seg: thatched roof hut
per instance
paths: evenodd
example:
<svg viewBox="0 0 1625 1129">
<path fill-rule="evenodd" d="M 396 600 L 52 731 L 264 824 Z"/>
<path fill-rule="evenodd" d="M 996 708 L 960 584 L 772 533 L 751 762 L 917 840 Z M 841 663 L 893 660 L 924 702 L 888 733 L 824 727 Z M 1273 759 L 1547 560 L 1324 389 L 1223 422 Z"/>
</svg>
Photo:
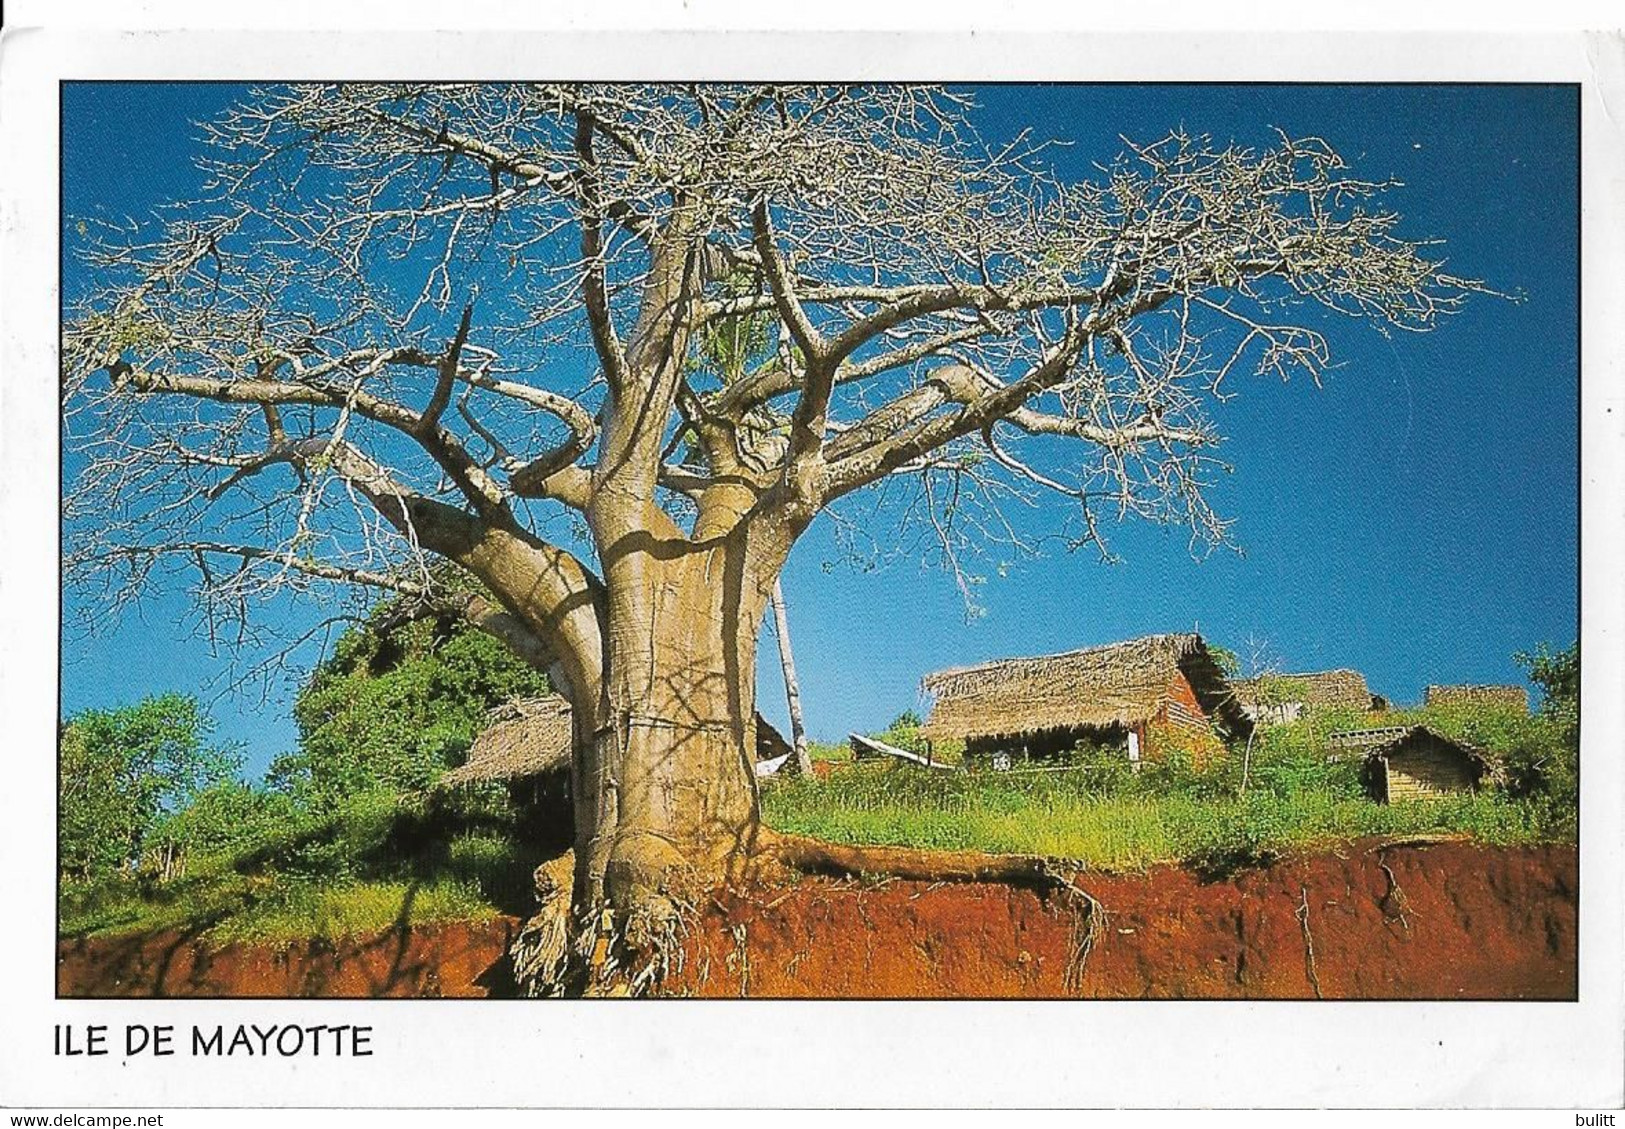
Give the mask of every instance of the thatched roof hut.
<svg viewBox="0 0 1625 1129">
<path fill-rule="evenodd" d="M 1082 730 L 1126 730 L 1142 733 L 1149 722 L 1164 722 L 1185 728 L 1204 728 L 1211 717 L 1232 733 L 1244 733 L 1251 727 L 1199 634 L 1162 634 L 1052 655 L 998 661 L 929 674 L 921 685 L 936 700 L 923 730 L 933 741 L 1024 738 Z"/>
<path fill-rule="evenodd" d="M 1522 714 L 1528 714 L 1528 692 L 1522 685 L 1430 685 L 1425 688 L 1425 706 L 1430 707 L 1483 707 L 1513 710 Z"/>
<path fill-rule="evenodd" d="M 448 787 L 487 782 L 514 782 L 568 771 L 572 748 L 572 720 L 570 703 L 560 695 L 512 700 L 490 711 L 487 727 L 473 740 L 466 763 L 443 774 L 438 786 Z M 788 742 L 760 714 L 756 715 L 758 759 L 780 755 L 790 750 Z"/>
<path fill-rule="evenodd" d="M 1484 750 L 1472 744 L 1437 732 L 1425 726 L 1411 726 L 1393 734 L 1368 749 L 1364 756 L 1364 779 L 1371 797 L 1383 803 L 1437 797 L 1473 790 L 1497 774 L 1496 766 Z"/>
<path fill-rule="evenodd" d="M 1231 684 L 1242 709 L 1251 720 L 1269 723 L 1284 723 L 1308 714 L 1343 708 L 1366 711 L 1385 707 L 1387 702 L 1371 693 L 1361 672 L 1345 668 L 1327 671 L 1271 675 L 1235 681 Z M 1292 690 L 1291 701 L 1264 703 L 1265 691 L 1272 684 Z"/>
<path fill-rule="evenodd" d="M 571 707 L 566 699 L 558 694 L 535 698 L 516 699 L 497 707 L 488 715 L 487 727 L 473 740 L 466 763 L 443 774 L 439 782 L 442 787 L 485 782 L 505 782 L 565 771 L 569 768 L 572 745 Z"/>
</svg>

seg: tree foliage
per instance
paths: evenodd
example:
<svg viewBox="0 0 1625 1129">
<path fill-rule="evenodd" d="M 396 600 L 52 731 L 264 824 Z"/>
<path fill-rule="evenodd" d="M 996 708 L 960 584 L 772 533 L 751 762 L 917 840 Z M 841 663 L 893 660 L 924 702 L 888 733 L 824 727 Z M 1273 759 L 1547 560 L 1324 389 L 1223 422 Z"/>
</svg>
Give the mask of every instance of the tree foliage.
<svg viewBox="0 0 1625 1129">
<path fill-rule="evenodd" d="M 297 696 L 294 712 L 300 735 L 298 750 L 275 761 L 270 777 L 277 788 L 297 794 L 317 809 L 328 810 L 347 797 L 374 790 L 402 793 L 424 789 L 448 768 L 460 763 L 491 708 L 513 697 L 547 693 L 547 679 L 492 638 L 454 619 L 430 617 L 398 622 L 395 603 L 380 604 L 368 621 L 341 634 L 331 657 L 319 667 Z"/>
<path fill-rule="evenodd" d="M 170 693 L 111 709 L 87 709 L 69 718 L 60 731 L 59 823 L 59 867 L 67 876 L 85 878 L 108 873 L 138 861 L 165 820 L 212 790 L 225 787 L 240 763 L 237 750 L 208 742 L 212 724 L 194 697 Z"/>
<path fill-rule="evenodd" d="M 1541 688 L 1543 695 L 1539 708 L 1541 714 L 1562 725 L 1569 734 L 1573 744 L 1578 744 L 1580 679 L 1579 643 L 1577 639 L 1566 648 L 1554 651 L 1547 643 L 1538 644 L 1533 650 L 1515 654 L 1514 659 L 1527 670 L 1530 680 Z"/>
<path fill-rule="evenodd" d="M 1545 793 L 1569 810 L 1577 810 L 1579 792 L 1580 676 L 1579 640 L 1558 651 L 1543 642 L 1531 651 L 1517 653 L 1514 658 L 1527 669 L 1530 679 L 1544 691 L 1537 715 L 1546 730 L 1545 740 L 1529 738 L 1518 743 L 1506 760 L 1510 787 L 1525 793 Z"/>
<path fill-rule="evenodd" d="M 1242 674 L 1240 658 L 1236 652 L 1223 646 L 1210 642 L 1206 645 L 1208 652 L 1214 663 L 1227 678 L 1236 678 Z"/>
<path fill-rule="evenodd" d="M 207 858 L 223 859 L 288 831 L 304 814 L 289 796 L 232 778 L 211 783 L 174 810 L 163 814 L 148 839 L 163 855 L 164 870 L 171 876 L 190 872 L 192 860 Z"/>
</svg>

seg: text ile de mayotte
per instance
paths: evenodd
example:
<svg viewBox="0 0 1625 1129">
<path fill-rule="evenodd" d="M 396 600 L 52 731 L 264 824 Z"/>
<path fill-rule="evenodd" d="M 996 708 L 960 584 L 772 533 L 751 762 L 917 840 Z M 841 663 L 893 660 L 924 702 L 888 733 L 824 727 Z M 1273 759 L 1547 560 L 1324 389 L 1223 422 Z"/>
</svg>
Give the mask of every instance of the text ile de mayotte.
<svg viewBox="0 0 1625 1129">
<path fill-rule="evenodd" d="M 297 1056 L 364 1057 L 374 1054 L 370 1045 L 373 1028 L 369 1025 L 274 1025 L 240 1024 L 233 1027 L 218 1025 L 211 1028 L 194 1025 L 191 1029 L 190 1052 L 194 1057 L 228 1057 L 238 1055 L 253 1057 L 293 1057 Z M 108 1043 L 108 1025 L 89 1024 L 81 1028 L 65 1024 L 55 1026 L 55 1054 L 61 1056 L 104 1056 L 113 1053 Z M 124 1058 L 145 1055 L 164 1057 L 176 1054 L 173 1025 L 135 1025 L 128 1025 L 124 1031 Z"/>
</svg>

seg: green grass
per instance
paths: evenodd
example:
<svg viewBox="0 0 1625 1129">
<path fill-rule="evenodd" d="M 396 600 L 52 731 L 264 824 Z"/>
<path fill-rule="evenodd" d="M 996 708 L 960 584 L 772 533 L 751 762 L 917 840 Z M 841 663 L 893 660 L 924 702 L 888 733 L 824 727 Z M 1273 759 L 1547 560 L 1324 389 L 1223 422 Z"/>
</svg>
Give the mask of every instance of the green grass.
<svg viewBox="0 0 1625 1129">
<path fill-rule="evenodd" d="M 1234 751 L 1199 768 L 1175 748 L 1136 774 L 1116 749 L 1079 748 L 1066 770 L 1049 772 L 935 772 L 887 760 L 844 764 L 827 778 L 772 779 L 762 787 L 763 817 L 770 827 L 839 842 L 1042 855 L 1111 870 L 1132 870 L 1163 862 L 1184 862 L 1200 873 L 1220 874 L 1280 854 L 1371 835 L 1459 834 L 1497 845 L 1574 840 L 1573 791 L 1534 792 L 1522 799 L 1495 790 L 1388 806 L 1365 799 L 1354 763 L 1327 761 L 1324 735 L 1337 727 L 1370 719 L 1330 717 L 1264 731 L 1252 751 L 1246 794 L 1241 793 L 1241 757 Z M 257 826 L 232 849 L 190 861 L 185 877 L 162 882 L 119 874 L 92 882 L 64 882 L 58 903 L 65 937 L 178 930 L 219 941 L 270 942 L 376 934 L 398 925 L 529 913 L 539 843 L 500 797 L 464 797 L 451 809 L 426 799 L 368 792 L 324 811 Z M 1499 754 L 1524 748 L 1549 758 L 1552 739 L 1538 719 L 1476 715 L 1460 718 L 1462 733 Z M 898 723 L 879 737 L 904 748 L 921 739 L 916 728 Z M 845 745 L 814 745 L 817 760 L 851 761 Z M 1428 717 L 1443 727 L 1458 719 Z"/>
<path fill-rule="evenodd" d="M 61 933 L 66 937 L 183 930 L 222 944 L 237 941 L 274 942 L 316 938 L 335 940 L 378 933 L 400 924 L 417 925 L 435 921 L 486 919 L 499 912 L 472 882 L 440 879 L 428 882 L 350 880 L 334 884 L 288 876 L 215 876 L 171 883 L 159 891 L 142 889 L 135 883 L 100 883 L 93 889 L 68 885 L 63 889 Z"/>
<path fill-rule="evenodd" d="M 429 922 L 483 920 L 498 914 L 473 883 L 440 880 L 428 884 L 356 881 L 333 887 L 294 883 L 279 897 L 263 901 L 250 910 L 227 917 L 210 931 L 218 941 L 269 941 L 310 938 L 336 939 L 372 935 L 400 925 L 421 925 Z"/>
<path fill-rule="evenodd" d="M 183 930 L 222 944 L 238 941 L 275 942 L 317 938 L 332 940 L 379 933 L 396 926 L 452 920 L 482 920 L 499 914 L 474 883 L 441 879 L 428 883 L 354 880 L 333 884 L 282 876 L 253 880 L 237 876 L 178 882 L 157 896 L 128 882 L 122 890 L 101 884 L 94 894 L 70 887 L 63 891 L 61 934 L 69 937 Z"/>
<path fill-rule="evenodd" d="M 460 822 L 384 796 L 366 795 L 324 817 L 295 821 L 230 853 L 192 860 L 184 877 L 163 882 L 120 874 L 89 882 L 63 882 L 59 895 L 60 931 L 66 937 L 180 930 L 221 943 L 236 941 L 276 942 L 310 938 L 337 939 L 378 933 L 395 926 L 451 920 L 476 920 L 528 910 L 533 899 L 531 873 L 535 860 L 508 829 L 469 829 Z"/>
<path fill-rule="evenodd" d="M 1386 805 L 1331 789 L 1307 789 L 1288 796 L 1259 790 L 1246 798 L 1104 787 L 1090 770 L 1037 774 L 928 774 L 904 765 L 856 765 L 825 781 L 797 779 L 776 783 L 763 793 L 764 820 L 775 829 L 848 843 L 1031 854 L 1076 860 L 1101 869 L 1135 869 L 1161 862 L 1241 858 L 1371 835 L 1462 833 L 1494 845 L 1572 838 L 1572 830 L 1546 806 L 1486 792 L 1415 803 Z"/>
<path fill-rule="evenodd" d="M 849 746 L 845 743 L 827 743 L 814 740 L 809 740 L 808 747 L 810 759 L 814 761 L 842 762 L 851 760 L 851 754 Z"/>
</svg>

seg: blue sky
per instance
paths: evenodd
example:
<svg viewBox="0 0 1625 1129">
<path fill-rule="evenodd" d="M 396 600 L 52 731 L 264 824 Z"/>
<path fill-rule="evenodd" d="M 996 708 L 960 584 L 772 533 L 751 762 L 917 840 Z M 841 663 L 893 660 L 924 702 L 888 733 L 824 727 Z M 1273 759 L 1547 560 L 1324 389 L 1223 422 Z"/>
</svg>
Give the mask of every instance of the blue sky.
<svg viewBox="0 0 1625 1129">
<path fill-rule="evenodd" d="M 995 86 L 978 90 L 982 133 L 996 139 L 1026 127 L 1075 143 L 1055 156 L 1062 174 L 1080 178 L 1122 148 L 1118 135 L 1150 140 L 1173 128 L 1266 145 L 1274 128 L 1327 138 L 1362 176 L 1403 181 L 1390 197 L 1409 237 L 1443 237 L 1452 270 L 1524 297 L 1518 303 L 1482 297 L 1434 333 L 1385 338 L 1365 324 L 1339 319 L 1324 323 L 1338 365 L 1318 389 L 1306 380 L 1249 379 L 1214 414 L 1234 470 L 1213 498 L 1244 550 L 1192 559 L 1182 533 L 1134 523 L 1108 529 L 1119 563 L 1106 566 L 1091 549 L 1021 562 L 1001 578 L 991 569 L 971 618 L 946 572 L 905 561 L 868 573 L 845 566 L 823 521 L 798 546 L 784 577 L 809 727 L 818 738 L 879 726 L 917 702 L 917 682 L 927 671 L 988 658 L 1066 649 L 1154 631 L 1193 629 L 1236 649 L 1257 638 L 1294 669 L 1355 666 L 1380 694 L 1413 701 L 1429 681 L 1519 681 L 1511 653 L 1543 640 L 1564 645 L 1577 635 L 1577 95 L 1567 86 Z M 69 85 L 64 88 L 64 214 L 150 215 L 153 205 L 197 192 L 195 128 L 240 93 L 234 86 L 178 85 Z M 222 661 L 177 624 L 185 605 L 181 593 L 158 593 L 145 612 L 92 639 L 67 639 L 62 701 L 67 712 L 171 689 L 204 693 L 225 737 L 246 743 L 252 772 L 295 742 L 287 694 L 210 696 Z M 770 663 L 759 681 L 763 712 L 782 719 L 782 688 Z M 71 295 L 83 284 L 70 262 L 63 282 Z"/>
</svg>

